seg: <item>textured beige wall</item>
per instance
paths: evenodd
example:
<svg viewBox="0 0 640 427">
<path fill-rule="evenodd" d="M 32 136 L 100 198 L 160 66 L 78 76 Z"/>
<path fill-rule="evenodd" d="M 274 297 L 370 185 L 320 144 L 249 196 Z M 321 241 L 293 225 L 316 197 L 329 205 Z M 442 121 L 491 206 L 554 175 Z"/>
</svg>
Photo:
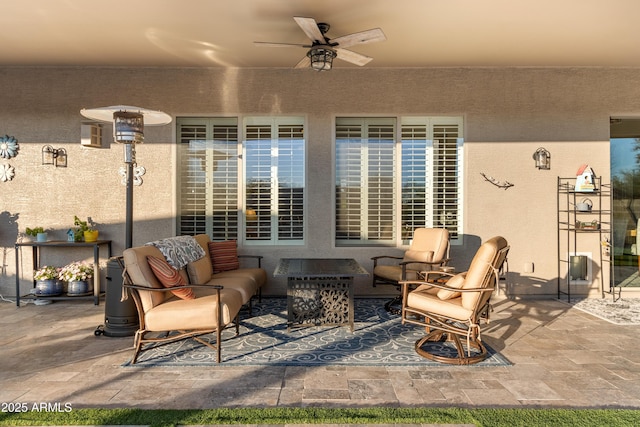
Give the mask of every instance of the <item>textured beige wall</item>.
<svg viewBox="0 0 640 427">
<path fill-rule="evenodd" d="M 91 217 L 100 224 L 101 236 L 114 240 L 114 254 L 120 254 L 124 245 L 125 189 L 118 174 L 123 158 L 121 146 L 113 145 L 110 150 L 80 147 L 80 109 L 125 104 L 165 111 L 172 116 L 265 115 L 304 115 L 307 120 L 308 150 L 308 246 L 241 250 L 266 256 L 264 264 L 270 274 L 279 257 L 306 255 L 312 257 L 329 256 L 354 257 L 370 270 L 371 256 L 400 250 L 334 248 L 332 239 L 333 167 L 332 133 L 334 118 L 340 115 L 462 115 L 465 120 L 465 173 L 464 245 L 453 248 L 453 264 L 464 269 L 480 241 L 500 233 L 511 242 L 509 291 L 521 295 L 554 295 L 556 287 L 556 176 L 573 176 L 581 163 L 588 163 L 609 182 L 609 116 L 618 115 L 640 116 L 640 70 L 628 69 L 461 68 L 457 69 L 337 69 L 327 73 L 285 69 L 232 69 L 0 68 L 0 133 L 16 137 L 21 145 L 18 157 L 0 162 L 14 165 L 17 174 L 11 182 L 0 182 L 0 294 L 14 295 L 16 255 L 29 267 L 31 260 L 29 251 L 13 251 L 17 232 L 38 224 L 53 230 L 53 238 L 62 239 L 74 216 Z M 138 163 L 147 169 L 143 185 L 134 190 L 134 245 L 175 234 L 175 124 L 145 130 L 146 143 L 138 147 Z M 68 169 L 40 165 L 40 150 L 44 144 L 68 150 Z M 542 145 L 552 154 L 552 171 L 535 170 L 531 155 Z M 90 254 L 46 251 L 43 262 L 61 264 Z M 480 172 L 515 184 L 507 190 L 497 188 L 483 179 Z M 267 293 L 284 294 L 284 280 L 271 278 Z M 29 289 L 31 270 L 27 267 L 20 270 L 22 293 Z M 368 280 L 358 280 L 357 294 L 372 293 Z M 533 261 L 535 272 L 523 274 L 523 265 Z"/>
</svg>

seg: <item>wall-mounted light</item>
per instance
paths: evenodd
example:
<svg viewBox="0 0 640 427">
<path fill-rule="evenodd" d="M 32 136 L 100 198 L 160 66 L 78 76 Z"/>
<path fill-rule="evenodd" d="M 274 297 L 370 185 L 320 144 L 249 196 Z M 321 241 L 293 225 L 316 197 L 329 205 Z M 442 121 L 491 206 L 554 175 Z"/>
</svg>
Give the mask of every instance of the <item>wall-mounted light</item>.
<svg viewBox="0 0 640 427">
<path fill-rule="evenodd" d="M 49 145 L 47 145 L 42 148 L 42 165 L 54 165 L 57 167 L 67 167 L 67 155 L 66 150 L 62 148 L 56 149 Z"/>
<path fill-rule="evenodd" d="M 311 68 L 318 71 L 332 70 L 332 64 L 333 60 L 337 55 L 336 51 L 329 47 L 321 46 L 310 48 L 307 54 L 311 61 Z"/>
<path fill-rule="evenodd" d="M 533 155 L 533 159 L 535 160 L 535 166 L 539 169 L 550 170 L 550 152 L 544 148 L 540 146 Z"/>
</svg>

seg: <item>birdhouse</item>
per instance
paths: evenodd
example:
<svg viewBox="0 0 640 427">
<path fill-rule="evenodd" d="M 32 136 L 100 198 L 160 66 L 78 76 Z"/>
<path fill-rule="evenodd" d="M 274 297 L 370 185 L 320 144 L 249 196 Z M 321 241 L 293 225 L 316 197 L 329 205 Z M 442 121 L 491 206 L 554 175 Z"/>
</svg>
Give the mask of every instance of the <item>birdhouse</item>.
<svg viewBox="0 0 640 427">
<path fill-rule="evenodd" d="M 68 229 L 67 233 L 67 241 L 70 242 L 74 242 L 75 240 L 74 230 L 72 229 Z"/>
<path fill-rule="evenodd" d="M 579 169 L 577 173 L 575 187 L 575 191 L 580 192 L 593 192 L 595 189 L 595 175 L 592 169 L 589 165 L 583 164 Z"/>
</svg>

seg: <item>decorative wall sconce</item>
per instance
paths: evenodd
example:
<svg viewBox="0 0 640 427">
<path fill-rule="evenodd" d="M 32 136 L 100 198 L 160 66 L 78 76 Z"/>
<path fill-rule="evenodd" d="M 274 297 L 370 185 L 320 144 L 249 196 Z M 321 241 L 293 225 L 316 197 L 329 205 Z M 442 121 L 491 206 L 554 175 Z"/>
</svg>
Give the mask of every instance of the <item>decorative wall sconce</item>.
<svg viewBox="0 0 640 427">
<path fill-rule="evenodd" d="M 535 160 L 535 166 L 539 169 L 550 170 L 550 152 L 544 148 L 540 146 L 533 155 L 533 159 Z"/>
<path fill-rule="evenodd" d="M 42 148 L 42 165 L 54 165 L 57 167 L 67 167 L 67 155 L 66 150 L 62 148 L 56 149 L 49 145 L 47 145 Z"/>
</svg>

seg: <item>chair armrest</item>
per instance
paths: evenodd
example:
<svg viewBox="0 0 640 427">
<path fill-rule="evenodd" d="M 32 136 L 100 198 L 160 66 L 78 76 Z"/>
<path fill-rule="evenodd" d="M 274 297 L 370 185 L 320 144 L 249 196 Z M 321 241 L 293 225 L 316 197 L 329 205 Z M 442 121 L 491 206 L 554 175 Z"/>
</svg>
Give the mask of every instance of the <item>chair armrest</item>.
<svg viewBox="0 0 640 427">
<path fill-rule="evenodd" d="M 374 264 L 374 268 L 377 266 L 378 262 L 378 260 L 383 259 L 391 259 L 400 260 L 404 258 L 401 256 L 381 255 L 379 256 L 375 256 L 370 259 L 373 260 Z"/>
<path fill-rule="evenodd" d="M 179 286 L 172 287 L 152 288 L 145 286 L 123 283 L 122 286 L 126 288 L 138 290 L 157 292 L 164 292 L 182 289 L 193 288 L 222 289 L 225 287 L 221 285 L 204 285 L 190 284 Z"/>
<path fill-rule="evenodd" d="M 417 264 L 434 265 L 446 265 L 450 260 L 448 257 L 447 259 L 443 259 L 439 261 L 412 261 L 414 260 L 404 261 L 400 262 L 399 265 Z"/>
<path fill-rule="evenodd" d="M 258 264 L 258 268 L 261 268 L 261 261 L 263 257 L 264 256 L 256 255 L 238 255 L 238 258 L 249 258 L 256 259 Z"/>
<path fill-rule="evenodd" d="M 469 288 L 463 289 L 459 288 L 455 288 L 447 286 L 446 283 L 440 283 L 421 281 L 400 281 L 399 283 L 404 291 L 405 287 L 415 286 L 426 285 L 440 289 L 457 292 L 463 293 L 470 292 L 492 292 L 495 290 L 494 287 L 480 288 Z M 444 272 L 440 274 L 445 274 Z"/>
</svg>

